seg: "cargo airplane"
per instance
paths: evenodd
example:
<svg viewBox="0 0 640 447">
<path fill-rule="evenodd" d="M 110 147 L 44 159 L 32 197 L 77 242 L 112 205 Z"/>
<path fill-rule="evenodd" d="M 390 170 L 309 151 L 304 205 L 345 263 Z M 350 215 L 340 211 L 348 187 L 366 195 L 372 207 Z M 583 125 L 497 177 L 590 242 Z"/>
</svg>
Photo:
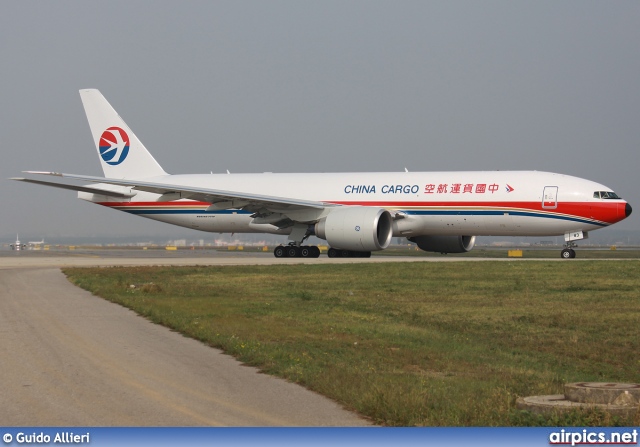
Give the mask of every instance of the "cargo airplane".
<svg viewBox="0 0 640 447">
<path fill-rule="evenodd" d="M 588 180 L 561 174 L 532 171 L 443 172 L 206 174 L 169 175 L 159 164 L 98 90 L 88 88 L 80 93 L 105 177 L 34 171 L 24 171 L 31 176 L 14 180 L 77 191 L 80 199 L 135 215 L 202 231 L 226 233 L 264 233 L 288 235 L 288 244 L 275 247 L 275 257 L 319 257 L 319 247 L 303 245 L 307 238 L 313 235 L 328 242 L 330 257 L 369 257 L 371 252 L 388 248 L 392 237 L 406 238 L 425 251 L 444 253 L 462 253 L 473 249 L 477 236 L 564 236 L 565 246 L 561 253 L 561 258 L 574 258 L 576 241 L 587 238 L 590 231 L 609 226 L 630 216 L 633 208 L 608 187 Z M 34 175 L 46 175 L 54 178 L 45 180 Z"/>
<path fill-rule="evenodd" d="M 27 245 L 20 242 L 19 237 L 19 235 L 17 235 L 16 240 L 14 244 L 9 244 L 12 250 L 18 251 L 23 250 L 27 247 Z"/>
</svg>

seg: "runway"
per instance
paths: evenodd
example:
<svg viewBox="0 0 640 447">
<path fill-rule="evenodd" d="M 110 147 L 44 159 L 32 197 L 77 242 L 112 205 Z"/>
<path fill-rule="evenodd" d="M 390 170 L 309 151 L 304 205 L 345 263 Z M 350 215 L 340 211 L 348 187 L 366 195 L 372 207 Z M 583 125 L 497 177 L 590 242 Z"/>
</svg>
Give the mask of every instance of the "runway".
<svg viewBox="0 0 640 447">
<path fill-rule="evenodd" d="M 456 262 L 534 260 L 519 258 L 497 258 L 438 256 L 427 257 L 415 256 L 373 256 L 369 258 L 328 258 L 325 254 L 318 258 L 275 258 L 272 253 L 244 252 L 228 252 L 212 250 L 184 250 L 175 252 L 160 250 L 121 250 L 117 250 L 37 251 L 0 251 L 0 269 L 12 268 L 90 267 L 161 265 L 239 265 L 326 264 L 400 262 Z M 546 260 L 563 261 L 559 258 Z"/>
<path fill-rule="evenodd" d="M 4 426 L 355 426 L 368 425 L 366 421 L 330 400 L 291 383 L 259 373 L 257 369 L 244 366 L 220 351 L 154 324 L 126 309 L 96 297 L 70 284 L 56 265 L 68 265 L 68 257 L 61 263 L 56 256 L 2 257 L 0 273 L 0 355 L 2 366 L 2 382 L 0 386 L 0 420 Z M 73 265 L 107 265 L 100 258 L 74 257 Z M 129 265 L 126 259 L 119 259 L 118 265 Z M 38 263 L 46 259 L 49 267 Z M 89 258 L 99 262 L 85 262 Z"/>
</svg>

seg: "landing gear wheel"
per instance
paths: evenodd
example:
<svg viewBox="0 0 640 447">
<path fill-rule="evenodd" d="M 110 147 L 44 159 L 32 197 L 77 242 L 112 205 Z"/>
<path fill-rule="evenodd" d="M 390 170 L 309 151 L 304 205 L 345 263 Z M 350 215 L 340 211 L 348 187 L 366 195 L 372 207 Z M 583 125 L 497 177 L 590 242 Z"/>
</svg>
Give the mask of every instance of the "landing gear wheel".
<svg viewBox="0 0 640 447">
<path fill-rule="evenodd" d="M 291 247 L 287 247 L 286 252 L 288 257 L 298 257 L 300 252 L 298 248 L 299 247 L 293 246 L 289 246 Z"/>
<path fill-rule="evenodd" d="M 561 258 L 566 259 L 571 259 L 576 257 L 576 253 L 573 249 L 569 248 L 566 248 L 561 251 Z"/>
<path fill-rule="evenodd" d="M 303 246 L 299 248 L 299 250 L 300 256 L 304 258 L 311 257 L 311 252 L 310 247 L 306 246 Z"/>
<path fill-rule="evenodd" d="M 277 246 L 274 250 L 274 256 L 277 258 L 281 258 L 286 256 L 286 254 L 285 250 L 283 246 Z"/>
<path fill-rule="evenodd" d="M 337 250 L 333 248 L 329 248 L 327 253 L 329 258 L 334 258 L 339 256 L 338 250 Z"/>
<path fill-rule="evenodd" d="M 311 249 L 311 257 L 318 258 L 320 257 L 320 249 L 316 246 L 312 246 Z"/>
</svg>

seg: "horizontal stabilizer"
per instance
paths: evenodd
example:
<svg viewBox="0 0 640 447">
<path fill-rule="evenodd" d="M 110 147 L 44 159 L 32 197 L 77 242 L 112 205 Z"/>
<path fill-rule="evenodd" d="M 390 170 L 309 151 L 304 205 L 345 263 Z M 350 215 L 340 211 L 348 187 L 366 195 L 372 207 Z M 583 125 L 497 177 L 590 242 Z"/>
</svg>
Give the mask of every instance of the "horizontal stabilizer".
<svg viewBox="0 0 640 447">
<path fill-rule="evenodd" d="M 135 193 L 123 193 L 94 187 L 60 183 L 56 182 L 50 182 L 25 178 L 10 178 L 10 180 L 14 180 L 59 188 L 102 195 L 123 199 L 132 197 L 136 195 Z"/>
</svg>

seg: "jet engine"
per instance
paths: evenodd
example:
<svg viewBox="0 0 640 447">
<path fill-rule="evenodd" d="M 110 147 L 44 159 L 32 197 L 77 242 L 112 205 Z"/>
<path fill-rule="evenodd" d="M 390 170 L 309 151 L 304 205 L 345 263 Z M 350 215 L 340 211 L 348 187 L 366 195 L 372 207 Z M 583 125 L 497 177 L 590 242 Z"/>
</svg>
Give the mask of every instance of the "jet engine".
<svg viewBox="0 0 640 447">
<path fill-rule="evenodd" d="M 315 224 L 315 235 L 326 240 L 333 248 L 364 252 L 382 250 L 389 246 L 392 236 L 392 225 L 393 219 L 388 211 L 380 208 L 366 207 L 341 207 L 332 209 L 328 216 Z"/>
<path fill-rule="evenodd" d="M 407 239 L 410 241 L 416 243 L 421 250 L 432 252 L 436 252 L 445 254 L 450 253 L 464 253 L 469 251 L 474 247 L 476 236 L 418 236 Z"/>
</svg>

